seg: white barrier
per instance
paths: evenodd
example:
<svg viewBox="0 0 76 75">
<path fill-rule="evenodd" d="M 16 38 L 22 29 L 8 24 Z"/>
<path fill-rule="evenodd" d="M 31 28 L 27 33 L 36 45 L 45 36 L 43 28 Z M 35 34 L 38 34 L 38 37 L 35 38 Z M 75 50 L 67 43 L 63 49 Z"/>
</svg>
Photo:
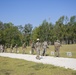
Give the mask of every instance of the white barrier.
<svg viewBox="0 0 76 75">
<path fill-rule="evenodd" d="M 67 52 L 67 56 L 72 57 L 72 52 Z"/>
</svg>

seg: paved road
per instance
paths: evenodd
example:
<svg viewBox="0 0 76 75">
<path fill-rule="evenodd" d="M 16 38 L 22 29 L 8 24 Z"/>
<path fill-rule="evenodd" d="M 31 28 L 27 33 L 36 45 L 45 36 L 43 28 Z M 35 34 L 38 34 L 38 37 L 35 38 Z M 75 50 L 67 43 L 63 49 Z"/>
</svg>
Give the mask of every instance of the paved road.
<svg viewBox="0 0 76 75">
<path fill-rule="evenodd" d="M 44 56 L 40 58 L 42 59 L 38 60 L 36 59 L 36 55 L 34 55 L 22 54 L 8 53 L 0 53 L 0 56 L 6 57 L 15 58 L 22 59 L 35 62 L 46 64 L 52 64 L 53 65 L 62 67 L 71 69 L 76 70 L 76 59 L 74 58 L 66 58 L 58 57 Z"/>
</svg>

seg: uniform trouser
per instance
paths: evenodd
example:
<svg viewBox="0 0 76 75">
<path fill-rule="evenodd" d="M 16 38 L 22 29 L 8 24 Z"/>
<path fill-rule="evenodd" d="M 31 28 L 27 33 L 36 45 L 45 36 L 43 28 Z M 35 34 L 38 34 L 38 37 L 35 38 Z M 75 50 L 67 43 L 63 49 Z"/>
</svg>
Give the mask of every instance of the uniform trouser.
<svg viewBox="0 0 76 75">
<path fill-rule="evenodd" d="M 42 52 L 42 56 L 44 56 L 46 52 L 46 48 L 44 48 Z"/>
<path fill-rule="evenodd" d="M 59 49 L 55 49 L 55 56 L 58 57 L 60 56 Z"/>
<path fill-rule="evenodd" d="M 41 58 L 39 57 L 40 53 L 40 49 L 37 49 L 37 54 L 36 58 Z"/>
</svg>

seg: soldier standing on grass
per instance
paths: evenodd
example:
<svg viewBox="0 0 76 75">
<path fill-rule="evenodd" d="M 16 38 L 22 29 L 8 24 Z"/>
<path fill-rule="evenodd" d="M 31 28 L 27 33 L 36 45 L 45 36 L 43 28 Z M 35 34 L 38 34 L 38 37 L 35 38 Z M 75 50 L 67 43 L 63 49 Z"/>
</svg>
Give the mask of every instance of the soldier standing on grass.
<svg viewBox="0 0 76 75">
<path fill-rule="evenodd" d="M 47 41 L 44 41 L 42 45 L 43 49 L 42 51 L 42 55 L 43 57 L 46 53 L 46 50 L 48 47 Z"/>
<path fill-rule="evenodd" d="M 35 49 L 35 45 L 34 40 L 31 45 L 31 49 L 30 53 L 33 54 Z"/>
<path fill-rule="evenodd" d="M 58 40 L 54 43 L 55 51 L 55 56 L 58 57 L 60 56 L 60 54 L 59 50 L 61 45 L 59 40 Z"/>
<path fill-rule="evenodd" d="M 39 39 L 38 38 L 35 46 L 37 54 L 36 59 L 39 59 L 40 61 L 40 52 L 41 44 Z"/>
</svg>

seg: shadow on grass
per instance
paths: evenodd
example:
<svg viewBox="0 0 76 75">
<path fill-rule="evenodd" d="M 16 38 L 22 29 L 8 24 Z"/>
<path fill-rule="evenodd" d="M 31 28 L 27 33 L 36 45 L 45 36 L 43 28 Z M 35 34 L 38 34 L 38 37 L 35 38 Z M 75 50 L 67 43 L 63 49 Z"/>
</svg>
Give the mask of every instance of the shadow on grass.
<svg viewBox="0 0 76 75">
<path fill-rule="evenodd" d="M 57 67 L 51 65 L 47 66 L 49 65 L 40 64 L 36 64 L 30 67 L 31 68 L 32 68 L 36 70 L 39 70 L 47 68 L 48 69 L 56 69 Z"/>
<path fill-rule="evenodd" d="M 12 72 L 13 74 L 13 70 L 9 70 L 4 69 L 0 70 L 0 75 L 11 75 Z"/>
</svg>

